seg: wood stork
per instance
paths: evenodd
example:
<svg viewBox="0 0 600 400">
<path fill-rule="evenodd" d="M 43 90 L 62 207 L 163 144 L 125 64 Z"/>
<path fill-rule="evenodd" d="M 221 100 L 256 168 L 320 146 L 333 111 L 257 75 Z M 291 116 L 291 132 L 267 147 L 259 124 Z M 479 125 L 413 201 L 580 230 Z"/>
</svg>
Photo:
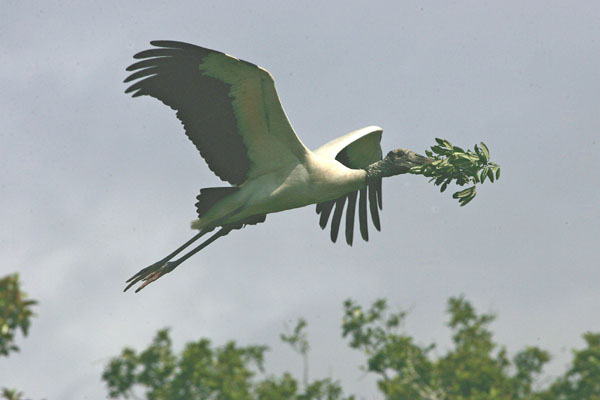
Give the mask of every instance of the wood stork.
<svg viewBox="0 0 600 400">
<path fill-rule="evenodd" d="M 137 81 L 125 90 L 134 97 L 146 95 L 156 98 L 175 110 L 188 136 L 213 172 L 232 186 L 200 189 L 196 205 L 198 218 L 192 222 L 192 228 L 200 231 L 187 242 L 161 260 L 141 270 L 127 281 L 126 290 L 141 281 L 136 292 L 175 268 L 184 261 L 217 239 L 236 229 L 264 222 L 267 214 L 315 204 L 321 228 L 325 228 L 331 216 L 331 241 L 336 241 L 344 210 L 346 204 L 345 235 L 348 244 L 352 246 L 356 204 L 358 200 L 358 220 L 362 238 L 368 241 L 367 202 L 375 229 L 380 230 L 378 209 L 382 209 L 381 178 L 408 172 L 412 166 L 423 165 L 431 160 L 406 149 L 393 150 L 383 160 L 380 145 L 382 128 L 372 126 L 357 130 L 332 141 L 313 151 L 309 150 L 297 136 L 286 116 L 277 94 L 272 76 L 263 68 L 220 52 L 177 41 L 151 41 L 154 48 L 135 54 L 133 58 L 141 60 L 126 68 L 132 72 L 124 82 Z M 178 259 L 172 259 L 205 234 L 221 227 L 211 237 Z"/>
</svg>

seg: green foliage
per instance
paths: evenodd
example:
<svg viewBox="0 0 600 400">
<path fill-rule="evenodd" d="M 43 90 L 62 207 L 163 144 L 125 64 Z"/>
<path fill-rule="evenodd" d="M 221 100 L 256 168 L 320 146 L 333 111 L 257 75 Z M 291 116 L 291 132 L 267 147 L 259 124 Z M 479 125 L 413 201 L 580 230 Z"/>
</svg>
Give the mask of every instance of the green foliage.
<svg viewBox="0 0 600 400">
<path fill-rule="evenodd" d="M 5 400 L 24 400 L 24 394 L 14 389 L 3 388 L 2 391 L 2 396 L 1 398 Z"/>
<path fill-rule="evenodd" d="M 270 377 L 261 382 L 256 385 L 255 393 L 257 399 L 264 400 L 295 399 L 298 391 L 298 382 L 287 372 L 280 378 Z"/>
<path fill-rule="evenodd" d="M 289 399 L 304 400 L 353 400 L 354 396 L 344 398 L 342 389 L 339 383 L 328 378 L 320 380 L 317 380 L 309 384 L 306 388 L 305 393 L 299 394 L 295 397 Z"/>
<path fill-rule="evenodd" d="M 390 313 L 385 299 L 376 300 L 368 310 L 350 300 L 345 301 L 341 335 L 350 339 L 349 346 L 363 352 L 366 358 L 364 370 L 378 376 L 377 386 L 385 399 L 403 400 L 600 400 L 600 333 L 587 333 L 583 335 L 587 347 L 573 351 L 573 363 L 563 376 L 556 378 L 543 389 L 535 389 L 536 379 L 550 358 L 547 352 L 536 347 L 526 347 L 510 360 L 505 349 L 494 342 L 489 326 L 494 320 L 494 314 L 478 314 L 472 304 L 461 297 L 449 298 L 447 309 L 453 345 L 444 355 L 434 355 L 434 344 L 422 345 L 400 329 L 407 315 L 403 312 Z M 127 347 L 105 367 L 102 377 L 112 398 L 160 400 L 207 399 L 230 400 L 353 400 L 354 396 L 344 397 L 340 383 L 327 378 L 309 382 L 307 377 L 309 345 L 306 320 L 300 318 L 293 330 L 281 335 L 282 342 L 289 344 L 303 358 L 305 369 L 303 389 L 288 371 L 280 376 L 264 376 L 263 365 L 266 346 L 239 346 L 232 342 L 214 347 L 208 339 L 187 343 L 181 352 L 174 354 L 168 330 L 160 330 L 147 348 L 139 353 Z M 27 335 L 33 313 L 31 309 L 37 302 L 28 298 L 20 289 L 18 275 L 13 274 L 0 279 L 0 348 L 4 356 L 19 349 L 13 343 L 17 332 Z M 2 388 L 0 398 L 7 400 L 25 400 L 23 393 L 14 389 Z"/>
<path fill-rule="evenodd" d="M 139 386 L 144 388 L 146 398 L 152 400 L 167 399 L 178 400 L 216 397 L 226 399 L 251 399 L 250 380 L 255 374 L 251 367 L 255 366 L 261 371 L 266 346 L 256 346 L 238 347 L 233 341 L 213 349 L 209 340 L 204 339 L 186 344 L 180 355 L 175 355 L 172 350 L 172 344 L 167 329 L 158 332 L 149 347 L 138 354 L 131 348 L 124 349 L 119 357 L 111 359 L 102 376 L 107 385 L 110 398 L 135 398 L 135 388 Z"/>
<path fill-rule="evenodd" d="M 31 324 L 31 320 L 34 315 L 32 308 L 38 302 L 28 298 L 26 293 L 21 290 L 18 273 L 17 273 L 0 278 L 0 356 L 8 357 L 11 352 L 19 352 L 19 347 L 14 344 L 16 334 L 20 330 L 23 336 L 27 336 Z M 10 389 L 3 386 L 0 398 L 7 400 L 25 400 L 24 394 L 16 389 Z"/>
<path fill-rule="evenodd" d="M 547 352 L 536 347 L 527 347 L 510 358 L 504 348 L 495 343 L 490 327 L 495 318 L 493 314 L 477 312 L 470 302 L 461 297 L 449 298 L 447 307 L 448 323 L 452 336 L 452 347 L 443 354 L 436 354 L 434 344 L 421 344 L 401 329 L 406 316 L 405 312 L 390 312 L 385 300 L 379 299 L 366 309 L 351 300 L 345 301 L 341 335 L 349 340 L 350 347 L 362 352 L 366 358 L 364 371 L 376 375 L 378 388 L 385 399 L 394 400 L 600 400 L 600 333 L 588 333 L 583 336 L 588 347 L 574 352 L 573 364 L 564 376 L 558 378 L 543 390 L 535 389 L 536 381 L 550 357 Z M 230 400 L 245 399 L 272 400 L 350 400 L 353 396 L 344 398 L 340 384 L 330 379 L 323 379 L 305 383 L 302 390 L 295 378 L 287 372 L 278 377 L 271 375 L 259 379 L 266 350 L 264 346 L 239 347 L 232 342 L 216 348 L 206 338 L 187 344 L 179 354 L 173 353 L 168 330 L 160 330 L 148 348 L 139 353 L 128 347 L 105 367 L 103 377 L 112 398 L 181 399 L 209 399 Z M 305 319 L 299 319 L 293 330 L 281 335 L 282 341 L 288 344 L 305 359 L 310 349 Z"/>
<path fill-rule="evenodd" d="M 280 334 L 280 339 L 291 346 L 293 350 L 302 356 L 303 362 L 303 385 L 305 389 L 307 389 L 308 383 L 308 354 L 310 347 L 306 330 L 307 324 L 306 320 L 300 318 L 297 323 L 292 332 L 287 334 Z"/>
<path fill-rule="evenodd" d="M 444 192 L 448 186 L 453 181 L 460 186 L 473 184 L 468 188 L 455 192 L 452 197 L 458 200 L 461 207 L 467 204 L 476 196 L 476 184 L 484 183 L 487 178 L 492 182 L 500 178 L 500 166 L 490 161 L 490 155 L 489 150 L 483 142 L 474 146 L 474 151 L 466 150 L 454 145 L 444 139 L 436 138 L 437 145 L 431 146 L 431 150 L 425 150 L 426 155 L 433 161 L 429 163 L 411 168 L 410 173 L 423 175 L 431 178 L 435 185 L 440 186 L 440 191 Z"/>
<path fill-rule="evenodd" d="M 14 389 L 3 388 L 0 394 L 0 399 L 7 400 L 32 400 L 25 397 L 24 393 Z"/>
<path fill-rule="evenodd" d="M 328 379 L 318 380 L 308 384 L 303 393 L 299 393 L 298 382 L 288 373 L 279 378 L 270 376 L 261 381 L 254 379 L 259 371 L 263 372 L 264 354 L 267 350 L 266 346 L 255 346 L 239 347 L 232 341 L 221 347 L 213 347 L 208 339 L 204 339 L 186 344 L 182 352 L 178 355 L 173 353 L 168 330 L 164 329 L 159 331 L 149 346 L 139 354 L 131 348 L 124 349 L 119 357 L 113 358 L 105 368 L 102 377 L 107 386 L 110 398 L 138 398 L 137 394 L 140 390 L 144 390 L 144 398 L 151 400 L 205 399 L 236 400 L 256 399 L 265 400 L 285 399 L 294 400 L 343 400 L 340 384 Z M 283 339 L 294 347 L 299 343 L 301 351 L 308 352 L 308 345 L 305 332 L 306 322 L 302 321 L 290 336 L 282 335 Z"/>
<path fill-rule="evenodd" d="M 344 316 L 342 322 L 342 336 L 351 338 L 350 347 L 362 351 L 367 357 L 366 371 L 379 375 L 378 388 L 389 399 L 432 399 L 442 398 L 438 388 L 439 383 L 432 364 L 428 358 L 428 353 L 433 349 L 433 345 L 423 346 L 417 345 L 410 336 L 400 333 L 399 328 L 406 315 L 402 312 L 388 314 L 386 300 L 379 299 L 367 311 L 349 299 L 344 304 Z"/>
<path fill-rule="evenodd" d="M 505 350 L 498 347 L 492 340 L 492 334 L 488 327 L 495 318 L 490 314 L 477 314 L 470 303 L 459 297 L 448 301 L 449 325 L 452 331 L 454 348 L 435 360 L 431 356 L 434 345 L 420 345 L 415 343 L 412 337 L 399 332 L 399 327 L 405 316 L 403 312 L 388 314 L 385 300 L 378 300 L 367 310 L 349 300 L 344 305 L 345 309 L 341 335 L 350 337 L 350 346 L 363 352 L 367 358 L 365 369 L 379 376 L 378 387 L 387 399 L 408 400 L 427 400 L 440 399 L 463 400 L 528 399 L 535 376 L 549 359 L 548 353 L 533 346 L 517 354 L 512 364 L 508 359 Z"/>
<path fill-rule="evenodd" d="M 305 329 L 307 326 L 307 322 L 302 318 L 300 318 L 297 323 L 292 332 L 287 334 L 280 334 L 280 338 L 284 343 L 288 343 L 295 351 L 302 355 L 306 355 L 309 351 L 310 347 Z"/>
<path fill-rule="evenodd" d="M 549 389 L 541 393 L 538 399 L 543 400 L 600 400 L 600 333 L 594 333 L 588 332 L 583 335 L 587 347 L 582 350 L 573 350 L 574 358 L 571 366 L 564 376 L 559 378 L 551 385 Z"/>
<path fill-rule="evenodd" d="M 34 300 L 28 299 L 26 294 L 20 288 L 20 284 L 18 274 L 11 274 L 0 279 L 0 356 L 8 356 L 11 351 L 17 351 L 20 349 L 14 343 L 16 333 L 20 330 L 23 336 L 27 336 L 31 322 L 31 319 L 34 315 L 32 308 L 38 302 Z"/>
</svg>

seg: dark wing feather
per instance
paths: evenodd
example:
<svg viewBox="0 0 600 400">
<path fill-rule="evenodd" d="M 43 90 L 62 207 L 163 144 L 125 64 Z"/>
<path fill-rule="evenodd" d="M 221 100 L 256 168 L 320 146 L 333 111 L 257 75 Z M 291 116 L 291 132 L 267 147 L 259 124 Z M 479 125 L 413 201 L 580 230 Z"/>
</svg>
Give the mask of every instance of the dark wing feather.
<svg viewBox="0 0 600 400">
<path fill-rule="evenodd" d="M 235 185 L 243 183 L 247 177 L 250 166 L 247 149 L 239 133 L 232 103 L 229 97 L 230 85 L 217 79 L 200 73 L 198 68 L 206 55 L 218 52 L 187 44 L 175 42 L 152 42 L 152 44 L 162 47 L 137 53 L 134 58 L 143 60 L 130 66 L 127 71 L 137 71 L 127 77 L 126 82 L 144 78 L 129 87 L 125 93 L 133 92 L 133 96 L 150 95 L 177 111 L 177 116 L 184 126 L 186 134 L 196 147 L 211 169 L 218 177 Z"/>
<path fill-rule="evenodd" d="M 354 228 L 355 212 L 357 197 L 358 192 L 351 192 L 348 196 L 348 205 L 346 215 L 346 241 L 348 245 L 352 246 L 353 240 L 353 232 Z"/>
<path fill-rule="evenodd" d="M 346 199 L 345 195 L 337 199 L 335 203 L 335 210 L 332 218 L 331 229 L 331 235 L 330 235 L 332 242 L 336 242 L 343 213 L 344 206 Z"/>
<path fill-rule="evenodd" d="M 234 187 L 217 187 L 203 188 L 200 190 L 200 194 L 196 197 L 198 201 L 195 205 L 197 210 L 198 218 L 202 218 L 202 216 L 216 204 L 223 199 L 229 195 L 236 192 L 241 188 L 233 186 Z"/>
<path fill-rule="evenodd" d="M 318 204 L 317 207 L 317 213 L 321 213 L 320 217 L 319 224 L 322 229 L 324 229 L 327 225 L 328 220 L 334 205 L 335 205 L 336 201 L 332 200 L 327 202 Z"/>
<path fill-rule="evenodd" d="M 230 224 L 225 225 L 222 227 L 230 230 L 227 233 L 232 230 L 242 229 L 243 228 L 248 225 L 255 225 L 261 223 L 263 223 L 266 219 L 266 214 L 257 214 L 240 221 L 235 222 Z"/>
<path fill-rule="evenodd" d="M 359 222 L 361 235 L 364 241 L 368 241 L 369 238 L 368 233 L 368 224 L 367 201 L 367 188 L 360 189 L 359 208 Z"/>
<path fill-rule="evenodd" d="M 382 179 L 379 179 L 376 183 L 376 189 L 378 204 L 379 209 L 382 210 Z"/>
<path fill-rule="evenodd" d="M 376 184 L 372 184 L 368 186 L 369 198 L 369 205 L 373 224 L 378 231 L 381 231 L 379 216 L 378 212 L 377 195 L 377 191 Z"/>
<path fill-rule="evenodd" d="M 294 132 L 279 101 L 271 75 L 265 70 L 255 65 L 216 51 L 185 43 L 170 41 L 152 41 L 155 48 L 138 53 L 133 57 L 140 60 L 127 68 L 131 73 L 124 82 L 136 81 L 125 91 L 135 96 L 150 95 L 177 111 L 177 116 L 184 126 L 187 135 L 197 148 L 211 169 L 217 176 L 233 185 L 239 185 L 249 178 L 274 170 L 290 162 L 295 162 L 305 154 L 306 149 Z"/>
</svg>

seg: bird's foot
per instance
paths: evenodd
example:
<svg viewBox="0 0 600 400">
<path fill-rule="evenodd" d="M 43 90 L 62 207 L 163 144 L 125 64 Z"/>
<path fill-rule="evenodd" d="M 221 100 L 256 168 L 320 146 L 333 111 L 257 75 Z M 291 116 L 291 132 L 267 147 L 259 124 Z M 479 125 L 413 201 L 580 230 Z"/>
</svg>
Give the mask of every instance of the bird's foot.
<svg viewBox="0 0 600 400">
<path fill-rule="evenodd" d="M 175 269 L 179 263 L 175 261 L 171 262 L 166 262 L 162 260 L 148 267 L 144 268 L 137 273 L 126 281 L 128 284 L 124 290 L 126 291 L 138 282 L 143 282 L 135 291 L 137 293 L 149 284 Z"/>
</svg>

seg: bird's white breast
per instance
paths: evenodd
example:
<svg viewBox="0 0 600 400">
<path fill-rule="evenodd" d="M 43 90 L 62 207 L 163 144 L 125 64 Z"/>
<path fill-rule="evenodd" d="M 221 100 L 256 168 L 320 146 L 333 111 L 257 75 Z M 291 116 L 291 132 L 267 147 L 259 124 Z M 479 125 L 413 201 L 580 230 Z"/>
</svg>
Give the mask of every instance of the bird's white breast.
<svg viewBox="0 0 600 400">
<path fill-rule="evenodd" d="M 209 225 L 214 221 L 218 221 L 222 224 L 242 220 L 252 215 L 273 213 L 331 200 L 365 186 L 366 171 L 347 168 L 335 160 L 310 154 L 303 162 L 294 163 L 249 180 L 242 185 L 239 191 L 215 205 L 202 219 L 194 222 L 192 226 L 197 229 Z M 224 221 L 223 217 L 240 208 L 240 212 Z"/>
<path fill-rule="evenodd" d="M 364 185 L 366 172 L 362 170 L 355 170 L 347 168 L 335 160 L 330 159 L 310 154 L 304 162 L 292 166 L 286 171 L 279 171 L 265 178 L 272 181 L 262 187 L 271 189 L 263 192 L 260 197 L 255 199 L 257 204 L 261 204 L 266 212 L 275 212 L 304 206 L 334 199 L 352 191 L 362 188 Z"/>
</svg>

